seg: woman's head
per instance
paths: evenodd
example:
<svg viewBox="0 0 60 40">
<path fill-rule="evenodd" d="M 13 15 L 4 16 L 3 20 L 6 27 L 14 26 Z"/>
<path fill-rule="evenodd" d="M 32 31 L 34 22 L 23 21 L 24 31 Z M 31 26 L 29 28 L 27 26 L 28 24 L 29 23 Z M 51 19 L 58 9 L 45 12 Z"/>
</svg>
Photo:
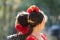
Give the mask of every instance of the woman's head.
<svg viewBox="0 0 60 40">
<path fill-rule="evenodd" d="M 26 12 L 22 11 L 23 12 L 18 13 L 16 17 L 15 26 L 15 27 L 17 31 L 23 33 L 21 34 L 26 34 L 27 33 L 29 29 L 28 24 L 28 20 L 27 22 L 28 18 L 28 15 L 30 15 Z"/>
<path fill-rule="evenodd" d="M 36 5 L 34 5 L 30 6 L 27 10 L 27 11 L 30 15 L 29 16 L 29 20 L 35 22 L 31 25 L 36 25 L 32 27 L 35 27 L 37 25 L 43 25 L 39 27 L 42 29 L 40 30 L 43 30 L 46 22 L 47 21 L 47 17 L 44 13 L 44 12 L 39 9 Z"/>
<path fill-rule="evenodd" d="M 28 20 L 30 20 L 34 22 L 30 25 L 35 25 L 35 26 L 42 23 L 44 16 L 39 12 L 34 11 L 30 13 L 29 18 Z"/>
</svg>

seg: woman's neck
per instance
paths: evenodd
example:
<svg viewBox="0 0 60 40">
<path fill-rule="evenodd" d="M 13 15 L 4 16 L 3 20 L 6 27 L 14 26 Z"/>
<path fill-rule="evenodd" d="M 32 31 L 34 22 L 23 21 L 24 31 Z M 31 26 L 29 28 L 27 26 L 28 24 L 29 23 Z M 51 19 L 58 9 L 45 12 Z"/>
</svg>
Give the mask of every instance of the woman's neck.
<svg viewBox="0 0 60 40">
<path fill-rule="evenodd" d="M 34 35 L 37 39 L 41 40 L 41 38 L 40 34 L 41 30 L 40 31 L 39 25 L 38 27 L 34 27 L 33 30 L 32 35 Z"/>
<path fill-rule="evenodd" d="M 37 24 L 37 26 L 33 28 L 33 30 L 32 34 L 34 34 L 39 35 L 41 31 L 39 26 Z"/>
</svg>

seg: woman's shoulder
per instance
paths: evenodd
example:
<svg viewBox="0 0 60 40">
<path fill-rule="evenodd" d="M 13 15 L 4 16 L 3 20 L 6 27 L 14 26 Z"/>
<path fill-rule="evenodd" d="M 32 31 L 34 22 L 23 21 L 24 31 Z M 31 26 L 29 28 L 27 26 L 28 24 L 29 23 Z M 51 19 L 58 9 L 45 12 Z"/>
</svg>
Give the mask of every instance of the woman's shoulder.
<svg viewBox="0 0 60 40">
<path fill-rule="evenodd" d="M 35 36 L 31 34 L 31 35 L 28 36 L 26 40 L 38 40 Z"/>
<path fill-rule="evenodd" d="M 31 34 L 31 35 L 28 36 L 26 40 L 39 40 L 39 39 L 35 37 L 37 36 L 35 36 Z M 47 40 L 47 38 L 45 34 L 41 33 L 40 32 L 41 40 Z"/>
</svg>

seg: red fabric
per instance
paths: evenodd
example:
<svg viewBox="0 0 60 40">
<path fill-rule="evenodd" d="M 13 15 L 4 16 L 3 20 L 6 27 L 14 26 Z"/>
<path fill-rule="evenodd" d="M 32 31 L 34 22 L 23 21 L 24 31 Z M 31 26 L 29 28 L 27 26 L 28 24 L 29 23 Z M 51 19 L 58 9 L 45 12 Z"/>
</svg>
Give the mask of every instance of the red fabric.
<svg viewBox="0 0 60 40">
<path fill-rule="evenodd" d="M 29 28 L 27 27 L 23 27 L 21 24 L 16 26 L 16 30 L 22 33 L 23 34 L 29 33 L 28 32 Z"/>
<path fill-rule="evenodd" d="M 30 6 L 27 10 L 28 13 L 30 13 L 35 10 L 37 12 L 39 12 L 40 9 L 35 5 Z"/>
<path fill-rule="evenodd" d="M 46 35 L 44 34 L 40 34 L 43 39 L 46 40 L 47 40 Z"/>
<path fill-rule="evenodd" d="M 29 35 L 26 40 L 39 40 L 33 35 Z"/>
<path fill-rule="evenodd" d="M 29 35 L 26 40 L 40 40 L 37 38 L 33 35 Z M 46 35 L 44 34 L 40 34 L 43 40 L 47 40 Z"/>
</svg>

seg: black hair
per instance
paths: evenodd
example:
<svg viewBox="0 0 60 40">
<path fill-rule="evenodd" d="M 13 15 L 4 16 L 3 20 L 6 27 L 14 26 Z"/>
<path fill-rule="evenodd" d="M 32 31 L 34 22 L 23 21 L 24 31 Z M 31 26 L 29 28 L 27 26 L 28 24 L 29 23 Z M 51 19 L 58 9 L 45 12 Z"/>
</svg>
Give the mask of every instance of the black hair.
<svg viewBox="0 0 60 40">
<path fill-rule="evenodd" d="M 21 14 L 24 16 L 19 16 L 18 19 L 17 18 L 19 25 L 20 23 L 24 26 L 27 26 L 28 24 L 27 20 L 28 20 L 27 16 L 28 18 L 28 14 Z"/>
<path fill-rule="evenodd" d="M 18 37 L 12 37 L 12 39 L 17 40 L 26 40 L 27 37 L 32 33 L 33 29 L 33 27 L 34 27 L 39 24 L 42 23 L 43 17 L 44 17 L 42 13 L 34 11 L 32 12 L 28 15 L 28 14 L 23 15 L 25 14 L 22 15 L 24 16 L 19 16 L 17 20 L 18 20 L 18 23 L 22 24 L 24 26 L 28 27 L 28 25 L 30 25 L 29 30 L 27 34 L 23 34 L 22 36 L 22 34 L 17 36 Z M 28 20 L 30 20 L 34 22 L 35 23 L 28 23 L 27 19 Z M 28 17 L 29 15 L 29 19 Z"/>
<path fill-rule="evenodd" d="M 30 13 L 29 18 L 29 19 L 33 21 L 35 23 L 33 25 L 36 25 L 41 23 L 43 19 L 43 17 L 44 17 L 42 13 L 40 12 L 38 12 L 34 11 Z M 34 27 L 35 26 L 33 26 L 33 27 Z"/>
</svg>

